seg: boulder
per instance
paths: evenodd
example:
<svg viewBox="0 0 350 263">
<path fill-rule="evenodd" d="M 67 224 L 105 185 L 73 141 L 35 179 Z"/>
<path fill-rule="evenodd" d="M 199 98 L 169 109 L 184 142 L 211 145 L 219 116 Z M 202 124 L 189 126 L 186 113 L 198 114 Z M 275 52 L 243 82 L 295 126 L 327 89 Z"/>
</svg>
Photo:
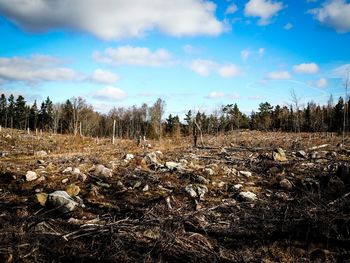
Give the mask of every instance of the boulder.
<svg viewBox="0 0 350 263">
<path fill-rule="evenodd" d="M 287 160 L 284 150 L 281 148 L 276 148 L 273 152 L 272 154 L 273 160 L 279 162 L 283 162 L 287 161 Z"/>
<path fill-rule="evenodd" d="M 47 203 L 53 206 L 53 207 L 57 207 L 60 212 L 65 213 L 71 212 L 75 210 L 79 205 L 79 203 L 72 199 L 66 191 L 55 191 L 47 196 Z"/>
<path fill-rule="evenodd" d="M 113 173 L 111 169 L 107 168 L 103 165 L 100 164 L 95 167 L 95 174 L 98 176 L 108 177 L 112 177 Z"/>
<path fill-rule="evenodd" d="M 34 172 L 32 171 L 27 171 L 26 176 L 26 181 L 31 182 L 29 181 L 34 181 L 34 180 L 38 179 L 38 175 Z"/>
<path fill-rule="evenodd" d="M 257 198 L 256 194 L 255 194 L 251 192 L 247 191 L 248 192 L 241 192 L 239 193 L 239 197 L 243 200 L 248 202 L 252 202 L 257 200 Z"/>
</svg>

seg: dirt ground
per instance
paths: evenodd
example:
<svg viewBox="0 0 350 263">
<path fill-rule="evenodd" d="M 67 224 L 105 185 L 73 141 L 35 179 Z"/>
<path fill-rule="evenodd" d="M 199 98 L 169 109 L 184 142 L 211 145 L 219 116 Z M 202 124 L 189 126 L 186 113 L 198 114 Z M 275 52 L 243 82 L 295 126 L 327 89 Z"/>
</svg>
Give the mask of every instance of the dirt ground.
<svg viewBox="0 0 350 263">
<path fill-rule="evenodd" d="M 118 139 L 114 145 L 107 139 L 85 138 L 48 134 L 38 135 L 3 129 L 0 133 L 0 262 L 270 262 L 350 262 L 350 180 L 349 163 L 350 157 L 349 140 L 342 143 L 342 138 L 332 134 L 316 134 L 270 133 L 243 131 L 217 137 L 204 138 L 204 147 L 192 148 L 191 138 L 164 139 L 160 142 L 149 141 L 137 146 L 135 141 Z M 62 190 L 70 195 L 69 200 L 75 204 L 71 211 L 64 211 L 65 204 L 58 205 L 50 202 L 50 194 Z M 35 173 L 34 178 L 30 178 L 29 170 Z M 40 205 L 39 196 L 45 198 Z M 280 146 L 280 152 L 274 150 Z"/>
</svg>

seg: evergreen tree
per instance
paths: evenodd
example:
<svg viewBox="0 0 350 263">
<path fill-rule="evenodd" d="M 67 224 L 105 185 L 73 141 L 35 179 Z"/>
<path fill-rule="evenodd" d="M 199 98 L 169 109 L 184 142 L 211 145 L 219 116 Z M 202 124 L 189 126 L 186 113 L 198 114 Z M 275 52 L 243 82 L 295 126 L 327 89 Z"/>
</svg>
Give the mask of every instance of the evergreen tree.
<svg viewBox="0 0 350 263">
<path fill-rule="evenodd" d="M 30 129 L 35 130 L 37 129 L 38 125 L 39 113 L 36 100 L 35 100 L 32 106 L 29 111 L 29 125 Z"/>
<path fill-rule="evenodd" d="M 13 94 L 11 94 L 8 99 L 7 118 L 7 127 L 13 128 L 14 122 L 14 114 L 15 104 L 15 100 Z"/>
<path fill-rule="evenodd" d="M 17 99 L 16 100 L 14 107 L 14 128 L 20 129 L 24 129 L 26 128 L 25 126 L 27 118 L 26 113 L 27 113 L 26 102 L 23 96 L 19 95 Z"/>
<path fill-rule="evenodd" d="M 7 125 L 7 100 L 4 94 L 1 94 L 0 101 L 0 125 L 4 127 L 8 126 Z"/>
</svg>

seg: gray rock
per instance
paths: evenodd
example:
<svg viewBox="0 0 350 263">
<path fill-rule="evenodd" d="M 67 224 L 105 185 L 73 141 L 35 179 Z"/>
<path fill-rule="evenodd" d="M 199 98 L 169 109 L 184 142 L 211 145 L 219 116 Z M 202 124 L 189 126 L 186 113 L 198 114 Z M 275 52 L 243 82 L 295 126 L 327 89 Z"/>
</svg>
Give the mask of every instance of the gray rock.
<svg viewBox="0 0 350 263">
<path fill-rule="evenodd" d="M 67 167 L 66 169 L 62 171 L 63 174 L 70 173 L 74 170 L 73 169 L 72 167 Z"/>
<path fill-rule="evenodd" d="M 46 151 L 42 150 L 40 151 L 35 152 L 36 157 L 37 156 L 39 156 L 43 157 L 48 155 L 48 153 Z"/>
<path fill-rule="evenodd" d="M 205 168 L 204 171 L 207 175 L 212 176 L 216 175 L 215 174 L 214 170 L 210 168 Z"/>
<path fill-rule="evenodd" d="M 293 187 L 292 183 L 287 179 L 284 179 L 280 181 L 280 184 L 281 188 L 288 190 L 291 190 Z"/>
<path fill-rule="evenodd" d="M 257 198 L 256 194 L 253 193 L 248 191 L 249 192 L 241 192 L 239 193 L 239 197 L 243 199 L 243 200 L 248 202 L 252 202 L 257 200 Z"/>
<path fill-rule="evenodd" d="M 205 194 L 208 192 L 208 188 L 204 185 L 199 184 L 195 184 L 195 185 L 190 184 L 185 187 L 185 191 L 193 198 L 198 198 L 203 199 Z"/>
<path fill-rule="evenodd" d="M 198 183 L 205 184 L 209 184 L 209 180 L 208 180 L 202 176 L 198 175 L 196 178 L 196 180 Z"/>
<path fill-rule="evenodd" d="M 95 167 L 95 174 L 99 176 L 108 177 L 112 177 L 113 173 L 111 169 L 107 168 L 103 165 L 100 164 Z"/>
<path fill-rule="evenodd" d="M 35 172 L 31 171 L 27 171 L 26 176 L 26 181 L 28 181 L 28 182 L 36 180 L 38 177 L 38 176 Z"/>
<path fill-rule="evenodd" d="M 66 213 L 74 211 L 79 205 L 79 203 L 74 200 L 70 197 L 66 191 L 56 191 L 48 195 L 48 197 L 47 202 L 51 205 L 58 208 L 59 211 L 63 213 Z"/>
<path fill-rule="evenodd" d="M 282 148 L 278 148 L 273 151 L 272 156 L 274 161 L 283 162 L 287 161 L 287 160 L 284 150 Z"/>
</svg>

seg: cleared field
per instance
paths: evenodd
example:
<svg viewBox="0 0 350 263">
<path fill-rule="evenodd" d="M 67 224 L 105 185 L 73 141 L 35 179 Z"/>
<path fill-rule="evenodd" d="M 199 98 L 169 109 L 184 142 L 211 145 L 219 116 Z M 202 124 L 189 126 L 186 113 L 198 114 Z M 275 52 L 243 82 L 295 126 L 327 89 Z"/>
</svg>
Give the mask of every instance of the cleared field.
<svg viewBox="0 0 350 263">
<path fill-rule="evenodd" d="M 350 260 L 350 203 L 349 142 L 332 134 L 315 134 L 269 133 L 243 131 L 224 136 L 204 138 L 205 147 L 193 148 L 191 138 L 166 139 L 137 146 L 136 141 L 118 139 L 114 145 L 107 139 L 84 138 L 60 135 L 29 135 L 23 132 L 4 129 L 0 135 L 0 262 L 342 262 Z M 68 196 L 59 195 L 54 202 L 55 191 L 66 191 Z"/>
</svg>

